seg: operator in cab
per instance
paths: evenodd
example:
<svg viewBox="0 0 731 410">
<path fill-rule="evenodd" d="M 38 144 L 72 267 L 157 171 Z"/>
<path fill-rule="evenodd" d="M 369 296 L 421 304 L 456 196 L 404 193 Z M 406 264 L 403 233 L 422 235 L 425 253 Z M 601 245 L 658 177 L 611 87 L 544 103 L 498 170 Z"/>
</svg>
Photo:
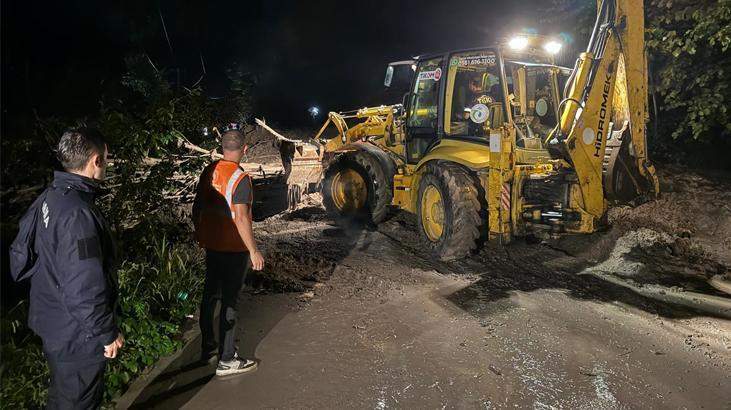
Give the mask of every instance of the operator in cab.
<svg viewBox="0 0 731 410">
<path fill-rule="evenodd" d="M 500 93 L 499 86 L 499 78 L 491 73 L 487 72 L 479 72 L 468 75 L 467 87 L 458 88 L 454 106 L 456 110 L 452 115 L 456 122 L 452 126 L 456 133 L 461 134 L 465 133 L 458 130 L 467 128 L 467 135 L 479 137 L 484 136 L 484 131 L 483 124 L 474 121 L 474 116 L 479 114 L 472 111 L 479 110 L 487 111 L 491 104 L 498 102 Z"/>
</svg>

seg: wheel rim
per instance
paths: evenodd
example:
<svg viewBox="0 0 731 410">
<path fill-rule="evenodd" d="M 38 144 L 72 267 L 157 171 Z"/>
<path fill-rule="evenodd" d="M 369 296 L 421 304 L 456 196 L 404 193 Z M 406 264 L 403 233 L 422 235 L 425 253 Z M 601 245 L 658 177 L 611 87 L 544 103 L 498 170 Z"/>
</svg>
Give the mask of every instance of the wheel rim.
<svg viewBox="0 0 731 410">
<path fill-rule="evenodd" d="M 332 186 L 332 198 L 335 205 L 340 211 L 349 212 L 353 212 L 361 209 L 365 205 L 367 197 L 367 188 L 364 180 L 359 173 L 352 169 L 346 169 L 337 173 L 333 179 Z"/>
<path fill-rule="evenodd" d="M 442 236 L 444 229 L 444 207 L 442 197 L 440 191 L 433 185 L 429 185 L 423 192 L 421 200 L 421 219 L 424 231 L 429 240 L 436 243 Z"/>
</svg>

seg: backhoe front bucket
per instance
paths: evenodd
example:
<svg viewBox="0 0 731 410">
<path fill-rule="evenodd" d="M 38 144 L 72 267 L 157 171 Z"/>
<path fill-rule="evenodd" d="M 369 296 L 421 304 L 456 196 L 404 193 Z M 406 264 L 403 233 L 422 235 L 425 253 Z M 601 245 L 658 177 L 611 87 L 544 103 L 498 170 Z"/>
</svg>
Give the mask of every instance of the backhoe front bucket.
<svg viewBox="0 0 731 410">
<path fill-rule="evenodd" d="M 288 200 L 289 208 L 292 209 L 301 201 L 302 194 L 305 194 L 317 192 L 317 187 L 320 181 L 322 174 L 322 165 L 318 147 L 310 143 L 301 143 L 292 149 L 286 156 L 280 147 L 288 188 Z"/>
</svg>

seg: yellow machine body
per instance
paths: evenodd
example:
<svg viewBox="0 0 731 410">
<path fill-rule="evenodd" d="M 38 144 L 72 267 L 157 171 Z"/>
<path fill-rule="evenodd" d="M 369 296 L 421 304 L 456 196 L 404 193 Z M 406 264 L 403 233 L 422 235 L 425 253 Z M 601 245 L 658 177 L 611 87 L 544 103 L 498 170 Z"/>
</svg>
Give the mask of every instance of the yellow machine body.
<svg viewBox="0 0 731 410">
<path fill-rule="evenodd" d="M 645 128 L 647 118 L 647 83 L 642 2 L 627 0 L 604 0 L 599 8 L 599 15 L 589 50 L 580 55 L 573 70 L 556 66 L 542 48 L 542 37 L 527 37 L 528 45 L 520 53 L 501 46 L 420 57 L 414 62 L 414 76 L 405 104 L 371 107 L 345 113 L 331 112 L 315 139 L 322 142 L 325 162 L 344 152 L 376 147 L 394 163 L 392 205 L 419 215 L 427 237 L 444 231 L 444 218 L 440 216 L 440 194 L 426 187 L 419 198 L 421 177 L 430 164 L 455 164 L 467 170 L 479 183 L 480 199 L 486 206 L 488 238 L 506 243 L 513 237 L 535 232 L 553 233 L 594 233 L 600 226 L 616 190 L 625 189 L 629 180 L 635 192 L 652 196 L 659 192 L 654 169 L 648 159 Z M 475 99 L 462 111 L 465 89 L 491 90 Z M 539 116 L 554 118 L 550 131 L 544 123 Z M 568 75 L 565 91 L 558 89 L 563 75 Z M 631 153 L 623 158 L 617 157 L 620 151 Z"/>
</svg>

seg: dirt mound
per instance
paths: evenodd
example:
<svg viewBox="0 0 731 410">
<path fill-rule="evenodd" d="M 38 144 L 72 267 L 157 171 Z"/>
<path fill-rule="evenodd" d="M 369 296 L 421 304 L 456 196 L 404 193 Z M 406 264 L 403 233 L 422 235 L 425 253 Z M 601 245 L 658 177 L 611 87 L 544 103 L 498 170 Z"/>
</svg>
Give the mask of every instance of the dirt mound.
<svg viewBox="0 0 731 410">
<path fill-rule="evenodd" d="M 281 164 L 281 159 L 277 143 L 277 139 L 262 129 L 256 129 L 245 135 L 245 142 L 249 146 L 243 162 L 252 162 L 264 164 Z"/>
<path fill-rule="evenodd" d="M 661 195 L 659 199 L 646 203 L 634 208 L 626 207 L 617 207 L 610 210 L 609 219 L 613 228 L 623 233 L 642 228 L 648 228 L 658 232 L 666 233 L 676 238 L 688 238 L 688 248 L 699 248 L 710 257 L 726 265 L 731 265 L 731 178 L 727 175 L 704 175 L 679 167 L 670 167 L 660 171 Z"/>
<path fill-rule="evenodd" d="M 260 273 L 254 273 L 252 280 L 252 286 L 277 292 L 298 292 L 310 289 L 318 282 L 326 281 L 330 276 L 335 266 L 333 261 L 316 256 L 304 249 L 296 243 L 286 240 L 275 240 L 267 244 L 267 267 Z"/>
<path fill-rule="evenodd" d="M 342 243 L 347 240 L 341 229 L 332 225 L 327 221 L 324 209 L 320 206 L 303 207 L 275 216 L 255 224 L 255 232 L 266 257 L 265 269 L 260 272 L 251 272 L 247 281 L 250 286 L 263 291 L 286 292 L 301 292 L 311 289 L 318 283 L 329 279 L 339 260 L 346 256 L 350 249 Z"/>
<path fill-rule="evenodd" d="M 727 267 L 713 259 L 699 246 L 694 244 L 687 238 L 678 237 L 646 228 L 641 228 L 626 233 L 617 240 L 606 260 L 588 269 L 592 271 L 612 274 L 639 285 L 660 285 L 676 290 L 689 290 L 706 293 L 717 294 L 715 290 L 706 283 L 715 274 L 725 274 Z"/>
<path fill-rule="evenodd" d="M 249 148 L 243 162 L 253 162 L 263 164 L 276 164 L 281 165 L 281 159 L 276 137 L 275 137 L 267 131 L 260 127 L 259 127 L 245 135 L 245 140 Z M 282 131 L 283 135 L 289 138 L 300 140 L 306 140 L 314 135 L 313 131 L 298 129 L 291 129 Z"/>
<path fill-rule="evenodd" d="M 609 210 L 610 231 L 598 239 L 594 245 L 585 249 L 584 254 L 601 263 L 590 269 L 615 275 L 639 284 L 656 284 L 676 289 L 696 291 L 715 294 L 715 290 L 706 283 L 712 276 L 728 274 L 731 263 L 731 209 L 728 204 L 731 199 L 731 185 L 726 175 L 703 175 L 683 168 L 673 167 L 662 170 L 659 175 L 661 183 L 661 198 L 633 207 L 615 207 Z"/>
</svg>

